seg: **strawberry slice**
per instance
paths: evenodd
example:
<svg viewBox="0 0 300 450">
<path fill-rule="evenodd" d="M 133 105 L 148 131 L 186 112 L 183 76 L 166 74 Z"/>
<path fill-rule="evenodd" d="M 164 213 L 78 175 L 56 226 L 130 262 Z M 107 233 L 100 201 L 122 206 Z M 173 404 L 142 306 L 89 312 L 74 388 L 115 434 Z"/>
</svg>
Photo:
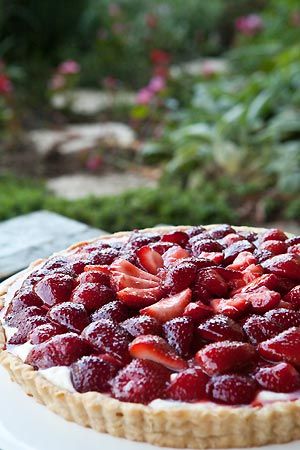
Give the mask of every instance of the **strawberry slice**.
<svg viewBox="0 0 300 450">
<path fill-rule="evenodd" d="M 129 345 L 129 351 L 132 357 L 136 358 L 149 360 L 160 364 L 171 370 L 178 371 L 182 370 L 187 368 L 187 363 L 183 358 L 179 357 L 172 347 L 162 338 L 158 336 L 154 335 L 143 335 L 134 339 Z"/>
<path fill-rule="evenodd" d="M 109 275 L 110 273 L 110 267 L 107 265 L 86 265 L 84 268 L 84 270 L 85 272 L 94 271 L 102 273 L 106 275 Z"/>
<path fill-rule="evenodd" d="M 187 317 L 193 318 L 191 319 L 196 322 L 200 322 L 203 319 L 205 319 L 210 316 L 213 315 L 213 309 L 209 306 L 206 305 L 200 301 L 196 302 L 192 302 L 190 303 L 185 307 L 183 315 Z"/>
<path fill-rule="evenodd" d="M 116 272 L 111 278 L 112 278 L 112 286 L 118 291 L 128 287 L 132 288 L 143 289 L 155 288 L 158 287 L 158 283 L 154 281 L 136 277 L 121 273 Z"/>
<path fill-rule="evenodd" d="M 202 251 L 197 255 L 199 259 L 200 258 L 204 258 L 209 260 L 213 262 L 217 265 L 222 263 L 224 256 L 222 252 L 208 252 Z"/>
<path fill-rule="evenodd" d="M 241 292 L 244 293 L 248 292 L 252 292 L 262 287 L 265 287 L 271 290 L 275 290 L 278 285 L 279 281 L 278 277 L 276 275 L 272 274 L 265 274 L 257 278 L 241 289 Z"/>
<path fill-rule="evenodd" d="M 263 276 L 263 270 L 261 266 L 260 265 L 252 264 L 247 267 L 247 268 L 243 270 L 243 278 L 246 284 L 248 284 L 253 281 L 260 277 L 262 274 Z"/>
<path fill-rule="evenodd" d="M 256 264 L 257 262 L 256 258 L 254 257 L 252 253 L 245 251 L 239 254 L 230 265 L 227 266 L 227 269 L 236 270 L 241 271 L 245 269 L 249 266 L 253 264 Z M 238 235 L 233 235 L 236 236 Z"/>
<path fill-rule="evenodd" d="M 274 361 L 282 361 L 299 366 L 300 364 L 300 327 L 292 327 L 285 331 L 270 339 L 263 342 L 258 346 L 258 350 L 261 356 L 269 360 Z"/>
<path fill-rule="evenodd" d="M 162 267 L 163 265 L 163 260 L 161 255 L 156 251 L 148 246 L 143 246 L 136 253 L 140 263 L 147 271 L 154 275 L 156 275 L 158 271 L 158 269 Z"/>
<path fill-rule="evenodd" d="M 189 257 L 191 255 L 186 250 L 181 247 L 177 245 L 174 245 L 165 252 L 162 256 L 164 263 L 165 266 L 168 266 L 174 264 L 174 262 L 180 259 Z"/>
<path fill-rule="evenodd" d="M 211 301 L 211 305 L 216 314 L 223 314 L 231 318 L 236 318 L 240 316 L 247 310 L 250 305 L 250 303 L 245 297 L 241 296 L 239 297 L 235 296 L 235 297 L 228 299 L 219 298 L 221 299 L 215 299 Z"/>
<path fill-rule="evenodd" d="M 179 316 L 182 316 L 185 309 L 191 300 L 192 292 L 190 288 L 188 288 L 175 295 L 162 299 L 158 302 L 153 304 L 152 305 L 141 310 L 140 313 L 151 316 L 162 322 L 167 321 Z"/>
<path fill-rule="evenodd" d="M 134 308 L 139 309 L 157 302 L 161 295 L 161 291 L 159 287 L 142 289 L 129 287 L 127 287 L 117 292 L 117 296 L 119 300 L 128 306 Z"/>
<path fill-rule="evenodd" d="M 111 264 L 110 269 L 111 275 L 113 279 L 115 275 L 122 274 L 128 275 L 134 277 L 152 281 L 156 282 L 158 285 L 159 281 L 159 278 L 154 275 L 140 269 L 128 261 L 123 259 L 118 259 Z"/>
<path fill-rule="evenodd" d="M 251 293 L 236 294 L 233 299 L 242 301 L 243 300 L 246 302 L 251 303 L 253 311 L 256 313 L 264 313 L 276 307 L 279 303 L 281 298 L 279 293 L 274 291 L 269 290 L 265 288 L 261 288 Z"/>
</svg>

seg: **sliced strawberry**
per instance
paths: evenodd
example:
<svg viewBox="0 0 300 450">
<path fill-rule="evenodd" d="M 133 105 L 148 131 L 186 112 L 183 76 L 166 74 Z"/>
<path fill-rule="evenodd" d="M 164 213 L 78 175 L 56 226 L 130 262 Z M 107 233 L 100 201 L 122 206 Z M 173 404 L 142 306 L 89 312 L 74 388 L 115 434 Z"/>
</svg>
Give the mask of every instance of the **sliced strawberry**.
<svg viewBox="0 0 300 450">
<path fill-rule="evenodd" d="M 267 367 L 259 369 L 255 376 L 256 381 L 265 389 L 272 391 L 286 393 L 292 392 L 300 388 L 300 376 L 298 372 L 291 364 L 283 362 L 271 367 Z"/>
<path fill-rule="evenodd" d="M 258 289 L 262 287 L 265 287 L 271 290 L 275 290 L 277 288 L 279 281 L 278 277 L 272 274 L 265 274 L 258 278 L 257 278 L 241 289 L 242 294 L 243 293 L 256 291 Z"/>
<path fill-rule="evenodd" d="M 243 237 L 236 233 L 232 233 L 228 234 L 221 239 L 220 242 L 224 247 L 227 247 L 236 242 L 244 239 Z"/>
<path fill-rule="evenodd" d="M 191 402 L 196 401 L 202 400 L 207 398 L 206 391 L 206 385 L 209 379 L 209 378 L 198 366 L 193 368 L 189 368 L 181 372 L 176 374 L 172 374 L 170 383 L 167 389 L 166 393 L 166 397 L 175 400 Z"/>
<path fill-rule="evenodd" d="M 298 255 L 300 256 L 300 244 L 296 244 L 294 245 L 289 247 L 288 249 L 288 253 L 289 253 L 293 254 Z"/>
<path fill-rule="evenodd" d="M 236 318 L 242 315 L 249 307 L 251 303 L 247 299 L 242 296 L 240 297 L 236 296 L 229 299 L 215 299 L 211 301 L 211 305 L 216 314 L 223 314 L 231 318 Z"/>
<path fill-rule="evenodd" d="M 273 255 L 277 255 L 285 253 L 287 250 L 287 245 L 284 241 L 274 240 L 266 240 L 268 241 L 264 241 L 260 246 L 261 249 L 270 251 Z"/>
<path fill-rule="evenodd" d="M 256 258 L 254 257 L 252 253 L 245 251 L 237 255 L 237 256 L 231 264 L 227 266 L 227 269 L 236 270 L 241 271 L 245 269 L 249 266 L 253 264 L 256 264 L 257 262 Z M 233 236 L 237 236 L 236 234 Z"/>
<path fill-rule="evenodd" d="M 192 302 L 190 303 L 185 307 L 183 315 L 187 317 L 191 317 L 193 321 L 198 323 L 202 320 L 205 319 L 213 314 L 213 309 L 210 307 L 199 301 L 197 302 Z"/>
<path fill-rule="evenodd" d="M 263 262 L 262 265 L 264 269 L 278 276 L 285 277 L 296 281 L 300 281 L 300 256 L 293 254 L 287 254 L 277 255 Z"/>
<path fill-rule="evenodd" d="M 184 247 L 187 243 L 189 239 L 189 237 L 185 232 L 181 231 L 174 231 L 163 235 L 161 239 L 162 242 L 171 242 L 181 246 Z"/>
<path fill-rule="evenodd" d="M 225 264 L 229 264 L 233 263 L 233 262 L 241 252 L 253 252 L 255 248 L 253 244 L 246 240 L 241 240 L 232 244 L 224 250 L 224 260 Z"/>
<path fill-rule="evenodd" d="M 154 304 L 141 310 L 140 313 L 148 315 L 153 317 L 162 322 L 170 320 L 183 314 L 185 308 L 191 300 L 192 291 L 188 288 L 183 291 L 175 295 L 165 298 Z"/>
<path fill-rule="evenodd" d="M 161 295 L 161 291 L 160 288 L 152 288 L 144 289 L 132 288 L 128 287 L 119 291 L 117 294 L 118 299 L 125 304 L 130 307 L 137 309 L 139 309 L 157 302 Z"/>
<path fill-rule="evenodd" d="M 270 229 L 265 231 L 264 233 L 259 236 L 259 240 L 263 242 L 266 241 L 270 240 L 285 241 L 287 238 L 286 234 L 285 234 L 282 230 L 278 229 L 273 228 L 275 229 Z"/>
<path fill-rule="evenodd" d="M 169 344 L 162 338 L 158 336 L 152 335 L 143 335 L 136 338 L 130 343 L 129 347 L 129 351 L 132 357 L 136 358 L 149 360 L 158 363 L 171 370 L 179 371 L 183 369 L 187 368 L 187 362 L 183 359 L 177 355 L 177 354 Z"/>
<path fill-rule="evenodd" d="M 260 265 L 252 264 L 247 267 L 247 268 L 243 270 L 243 278 L 246 284 L 248 284 L 253 281 L 260 277 L 262 274 L 263 276 L 263 270 L 261 266 Z"/>
<path fill-rule="evenodd" d="M 230 405 L 244 404 L 248 404 L 253 401 L 255 396 L 258 389 L 257 385 L 255 381 L 249 377 L 242 375 L 232 374 L 234 375 L 227 375 L 215 376 L 208 382 L 207 387 L 207 392 L 214 402 L 229 404 Z"/>
<path fill-rule="evenodd" d="M 208 233 L 211 238 L 216 239 L 221 239 L 228 235 L 235 235 L 235 231 L 230 225 L 226 224 L 215 225 L 212 229 L 210 229 Z"/>
<path fill-rule="evenodd" d="M 165 252 L 162 256 L 164 263 L 165 267 L 173 264 L 179 259 L 186 258 L 190 256 L 189 252 L 181 247 L 176 245 L 174 245 Z"/>
<path fill-rule="evenodd" d="M 158 287 L 158 283 L 154 281 L 136 277 L 121 273 L 117 272 L 112 275 L 111 279 L 111 283 L 115 290 L 119 291 L 128 287 L 132 288 L 143 289 L 155 288 Z"/>
<path fill-rule="evenodd" d="M 200 259 L 201 258 L 207 259 L 213 262 L 217 265 L 221 264 L 223 262 L 224 256 L 222 252 L 201 252 L 197 255 Z"/>
<path fill-rule="evenodd" d="M 152 274 L 155 275 L 157 274 L 159 267 L 160 269 L 163 265 L 163 260 L 161 255 L 156 251 L 148 246 L 145 246 L 140 248 L 137 252 L 137 256 L 142 267 Z"/>
<path fill-rule="evenodd" d="M 118 259 L 111 264 L 110 269 L 111 275 L 113 279 L 115 274 L 118 276 L 120 273 L 134 277 L 152 281 L 157 283 L 158 285 L 159 281 L 159 278 L 154 275 L 140 269 L 128 261 L 123 259 Z"/>
<path fill-rule="evenodd" d="M 275 309 L 268 311 L 265 315 L 265 317 L 269 320 L 273 322 L 283 330 L 287 329 L 291 327 L 296 327 L 300 326 L 300 313 L 299 311 L 289 310 L 291 309 L 277 308 L 279 309 Z"/>
<path fill-rule="evenodd" d="M 285 301 L 292 304 L 296 309 L 300 308 L 300 284 L 292 289 L 285 295 L 284 300 Z"/>
<path fill-rule="evenodd" d="M 149 334 L 154 335 L 162 335 L 162 329 L 161 324 L 157 320 L 152 317 L 144 315 L 146 316 L 136 316 L 129 318 L 120 324 L 124 328 L 134 337 L 137 337 L 141 335 L 145 335 Z"/>
<path fill-rule="evenodd" d="M 244 334 L 240 325 L 228 317 L 224 315 L 215 315 L 199 325 L 197 330 L 200 337 L 205 340 L 217 342 L 226 340 L 241 341 L 245 340 Z"/>
<path fill-rule="evenodd" d="M 268 360 L 275 361 L 283 361 L 298 366 L 300 365 L 300 328 L 296 327 L 292 327 L 276 336 L 259 344 L 258 349 L 260 355 Z"/>
<path fill-rule="evenodd" d="M 206 299 L 207 293 L 209 298 L 216 296 L 223 296 L 227 294 L 228 288 L 226 282 L 216 269 L 212 268 L 203 268 L 198 271 L 197 278 L 195 282 L 193 290 L 194 296 L 198 300 Z"/>
<path fill-rule="evenodd" d="M 243 326 L 243 329 L 247 337 L 251 344 L 256 345 L 264 341 L 273 337 L 280 332 L 281 329 L 282 328 L 275 323 L 265 317 L 256 315 L 251 315 L 246 321 Z"/>
<path fill-rule="evenodd" d="M 183 259 L 176 262 L 166 273 L 162 284 L 164 289 L 165 293 L 170 293 L 174 294 L 184 290 L 190 286 L 194 280 L 197 274 L 197 267 L 195 263 Z"/>
<path fill-rule="evenodd" d="M 222 341 L 206 345 L 205 347 L 197 352 L 195 356 L 196 360 L 207 374 L 211 376 L 217 374 L 221 374 L 242 369 L 252 363 L 255 359 L 256 355 L 255 348 L 251 345 L 247 343 L 232 341 Z"/>
<path fill-rule="evenodd" d="M 238 294 L 234 296 L 234 299 L 244 300 L 252 305 L 252 308 L 255 313 L 264 313 L 276 307 L 279 303 L 281 298 L 279 293 L 274 291 L 269 290 L 265 288 L 260 288 L 254 292 Z"/>
<path fill-rule="evenodd" d="M 105 275 L 109 275 L 110 274 L 110 270 L 108 265 L 86 265 L 84 268 L 84 272 L 95 271 L 102 273 Z"/>
<path fill-rule="evenodd" d="M 192 319 L 187 317 L 178 317 L 166 322 L 163 326 L 164 336 L 170 346 L 182 357 L 186 358 L 190 355 L 191 345 L 193 339 L 194 331 L 194 327 Z"/>
</svg>

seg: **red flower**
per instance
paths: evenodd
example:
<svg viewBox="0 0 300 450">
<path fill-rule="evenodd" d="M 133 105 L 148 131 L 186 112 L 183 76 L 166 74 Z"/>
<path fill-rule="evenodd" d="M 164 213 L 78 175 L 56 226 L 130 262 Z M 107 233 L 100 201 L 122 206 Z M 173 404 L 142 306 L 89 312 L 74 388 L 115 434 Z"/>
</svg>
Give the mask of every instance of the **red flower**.
<svg viewBox="0 0 300 450">
<path fill-rule="evenodd" d="M 74 60 L 66 60 L 59 65 L 57 69 L 58 73 L 62 74 L 63 75 L 76 74 L 80 72 L 80 65 Z"/>
<path fill-rule="evenodd" d="M 235 25 L 237 30 L 241 33 L 248 36 L 253 36 L 259 33 L 263 28 L 263 22 L 260 16 L 255 14 L 251 14 L 247 16 L 242 16 L 237 19 Z"/>
<path fill-rule="evenodd" d="M 11 93 L 13 89 L 13 86 L 10 79 L 9 78 L 6 74 L 2 73 L 1 75 L 0 73 L 0 95 L 5 95 Z"/>
<path fill-rule="evenodd" d="M 154 49 L 151 51 L 150 58 L 151 60 L 154 65 L 167 65 L 170 63 L 171 57 L 169 53 L 163 50 L 158 49 Z"/>
</svg>

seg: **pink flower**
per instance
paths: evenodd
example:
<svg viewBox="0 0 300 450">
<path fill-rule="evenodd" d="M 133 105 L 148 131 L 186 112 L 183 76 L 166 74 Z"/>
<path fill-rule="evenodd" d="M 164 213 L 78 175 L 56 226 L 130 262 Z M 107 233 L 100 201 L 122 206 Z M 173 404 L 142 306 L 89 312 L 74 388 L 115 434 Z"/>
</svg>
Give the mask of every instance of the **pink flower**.
<svg viewBox="0 0 300 450">
<path fill-rule="evenodd" d="M 74 60 L 66 60 L 59 65 L 57 69 L 58 72 L 63 75 L 76 74 L 80 72 L 80 65 Z"/>
<path fill-rule="evenodd" d="M 94 171 L 98 169 L 103 163 L 103 158 L 99 155 L 90 155 L 86 162 L 86 168 L 91 171 Z"/>
<path fill-rule="evenodd" d="M 202 69 L 202 73 L 203 77 L 208 78 L 210 78 L 216 74 L 215 66 L 214 65 L 211 61 L 207 60 L 203 62 Z"/>
<path fill-rule="evenodd" d="M 9 94 L 12 92 L 13 88 L 13 86 L 10 79 L 9 78 L 6 74 L 2 73 L 1 75 L 0 73 L 0 95 L 4 95 Z"/>
<path fill-rule="evenodd" d="M 153 92 L 147 87 L 145 87 L 140 90 L 137 95 L 137 103 L 146 105 L 150 103 L 153 97 Z"/>
<path fill-rule="evenodd" d="M 148 89 L 154 93 L 160 92 L 161 91 L 165 88 L 166 84 L 165 79 L 161 76 L 154 76 L 150 81 L 148 87 Z"/>
<path fill-rule="evenodd" d="M 49 88 L 54 91 L 57 90 L 63 89 L 64 88 L 66 84 L 66 80 L 64 76 L 60 74 L 55 74 L 52 78 L 49 83 Z"/>
<path fill-rule="evenodd" d="M 260 16 L 255 14 L 251 14 L 247 16 L 242 16 L 237 19 L 235 23 L 236 28 L 240 33 L 245 35 L 248 36 L 253 36 L 259 33 L 263 28 L 263 22 Z"/>
</svg>

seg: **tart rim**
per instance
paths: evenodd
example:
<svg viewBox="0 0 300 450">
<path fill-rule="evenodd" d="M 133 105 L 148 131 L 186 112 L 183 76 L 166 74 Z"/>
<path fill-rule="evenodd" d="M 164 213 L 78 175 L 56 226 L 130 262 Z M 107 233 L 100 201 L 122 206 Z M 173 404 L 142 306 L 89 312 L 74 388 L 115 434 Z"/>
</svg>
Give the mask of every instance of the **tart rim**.
<svg viewBox="0 0 300 450">
<path fill-rule="evenodd" d="M 6 341 L 4 328 L 0 322 L 0 363 L 9 373 L 12 380 L 17 382 L 27 394 L 46 406 L 52 411 L 68 420 L 100 432 L 105 432 L 115 436 L 141 442 L 147 442 L 155 445 L 179 448 L 225 448 L 258 446 L 271 443 L 284 443 L 300 438 L 300 400 L 277 402 L 259 407 L 239 406 L 218 406 L 214 408 L 199 409 L 179 403 L 171 408 L 165 407 L 155 408 L 141 404 L 120 401 L 97 392 L 73 393 L 56 386 L 18 357 L 4 349 Z M 0 284 L 0 300 L 2 304 L 9 287 L 25 274 L 48 259 L 36 260 L 26 269 Z M 86 244 L 103 240 L 117 239 L 128 236 L 131 232 L 118 232 L 71 245 L 66 249 L 55 254 L 63 254 L 71 252 Z M 138 230 L 142 232 L 156 231 L 161 234 L 175 230 L 187 230 L 189 226 L 165 226 Z M 248 231 L 263 232 L 266 228 L 242 227 L 233 227 L 238 231 Z M 217 225 L 213 224 L 204 227 L 209 230 Z"/>
</svg>

